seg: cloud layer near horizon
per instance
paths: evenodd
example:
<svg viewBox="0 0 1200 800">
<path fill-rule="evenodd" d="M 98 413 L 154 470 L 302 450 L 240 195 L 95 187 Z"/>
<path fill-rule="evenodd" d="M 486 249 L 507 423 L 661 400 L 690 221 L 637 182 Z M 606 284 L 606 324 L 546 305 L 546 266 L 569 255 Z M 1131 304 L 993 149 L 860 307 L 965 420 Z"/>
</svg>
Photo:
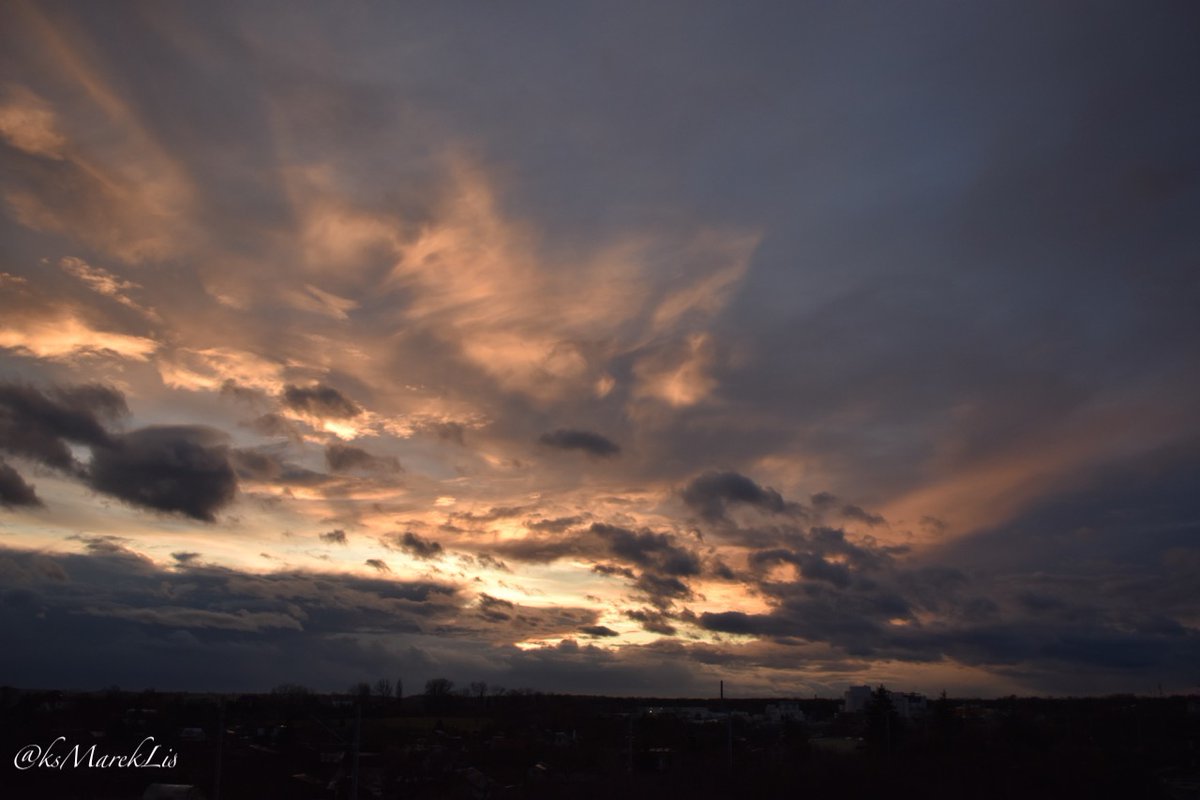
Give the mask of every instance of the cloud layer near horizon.
<svg viewBox="0 0 1200 800">
<path fill-rule="evenodd" d="M 724 675 L 750 691 L 827 692 L 862 680 L 987 693 L 1189 687 L 1200 627 L 1200 428 L 1195 217 L 1200 205 L 1199 119 L 1185 77 L 1198 72 L 1196 13 L 1167 7 L 1085 13 L 1047 7 L 876 9 L 869 20 L 839 8 L 530 6 L 505 10 L 365 8 L 332 15 L 280 5 L 128 8 L 12 3 L 0 11 L 0 167 L 5 171 L 0 237 L 0 619 L 28 649 L 6 655 L 9 680 L 37 683 L 85 647 L 97 655 L 90 685 L 152 683 L 270 688 L 245 652 L 306 666 L 286 679 L 338 689 L 359 678 L 397 673 L 580 691 L 692 693 Z"/>
</svg>

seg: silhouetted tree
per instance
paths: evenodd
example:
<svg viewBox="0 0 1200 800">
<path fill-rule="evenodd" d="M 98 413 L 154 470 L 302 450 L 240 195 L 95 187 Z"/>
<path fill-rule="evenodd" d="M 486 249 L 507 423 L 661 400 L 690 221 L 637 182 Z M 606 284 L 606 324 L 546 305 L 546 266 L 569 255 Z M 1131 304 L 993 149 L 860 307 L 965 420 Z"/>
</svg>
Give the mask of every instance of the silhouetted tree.
<svg viewBox="0 0 1200 800">
<path fill-rule="evenodd" d="M 425 684 L 425 701 L 427 709 L 431 711 L 439 711 L 444 709 L 449 705 L 454 689 L 454 682 L 445 678 L 432 678 Z"/>
<path fill-rule="evenodd" d="M 381 678 L 376 683 L 374 688 L 376 696 L 383 698 L 390 698 L 392 695 L 392 686 L 390 681 L 385 678 Z"/>
<path fill-rule="evenodd" d="M 955 743 L 957 726 L 953 708 L 943 689 L 940 696 L 932 705 L 929 723 L 934 744 L 940 748 L 945 748 Z"/>
<path fill-rule="evenodd" d="M 872 693 L 871 699 L 866 708 L 867 720 L 867 740 L 870 746 L 879 752 L 888 753 L 892 752 L 896 739 L 900 732 L 900 721 L 893 702 L 887 689 L 881 684 Z"/>
<path fill-rule="evenodd" d="M 470 683 L 470 690 L 473 695 L 479 698 L 483 698 L 487 694 L 488 686 L 487 682 L 478 681 Z"/>
</svg>

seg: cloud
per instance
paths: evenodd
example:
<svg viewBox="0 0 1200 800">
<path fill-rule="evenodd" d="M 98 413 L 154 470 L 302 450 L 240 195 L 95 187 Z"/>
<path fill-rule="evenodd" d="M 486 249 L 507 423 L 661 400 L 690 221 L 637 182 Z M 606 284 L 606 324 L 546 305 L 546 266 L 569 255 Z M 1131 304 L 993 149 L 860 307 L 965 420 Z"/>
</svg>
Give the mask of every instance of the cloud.
<svg viewBox="0 0 1200 800">
<path fill-rule="evenodd" d="M 620 635 L 617 631 L 602 625 L 588 625 L 578 628 L 579 632 L 588 636 L 595 638 L 603 638 L 616 637 Z"/>
<path fill-rule="evenodd" d="M 595 626 L 598 616 L 597 612 L 591 609 L 562 606 L 532 607 L 480 592 L 477 602 L 477 616 L 488 624 L 483 631 L 498 641 L 518 641 L 546 637 L 562 637 L 572 635 L 582 627 Z"/>
<path fill-rule="evenodd" d="M 335 388 L 321 384 L 302 387 L 288 384 L 283 390 L 282 401 L 287 407 L 310 416 L 319 418 L 346 419 L 354 417 L 362 413 L 362 409 Z"/>
<path fill-rule="evenodd" d="M 189 347 L 177 346 L 159 355 L 155 362 L 163 381 L 169 386 L 194 391 L 219 391 L 227 395 L 254 402 L 265 399 L 267 394 L 278 394 L 284 388 L 284 366 L 276 360 L 236 346 L 208 347 Z"/>
<path fill-rule="evenodd" d="M 297 668 L 288 664 L 321 662 L 327 665 L 306 675 L 306 681 L 332 689 L 342 688 L 371 662 L 369 674 L 381 673 L 388 659 L 345 662 L 346 653 L 357 653 L 357 638 L 385 631 L 391 636 L 433 632 L 457 618 L 463 603 L 455 586 L 427 581 L 384 580 L 332 573 L 294 571 L 255 573 L 202 564 L 185 552 L 172 567 L 160 567 L 132 552 L 118 540 L 93 538 L 86 553 L 45 555 L 0 547 L 0 598 L 21 587 L 29 593 L 30 605 L 20 609 L 0 600 L 0 632 L 23 648 L 40 641 L 43 657 L 25 655 L 9 660 L 11 680 L 27 686 L 69 684 L 58 658 L 87 651 L 91 658 L 85 682 L 137 685 L 152 672 L 170 676 L 171 686 L 211 686 L 216 674 L 234 686 L 247 679 L 266 690 Z M 278 661 L 269 670 L 255 670 L 253 662 L 273 655 Z M 195 639 L 180 636 L 187 630 Z"/>
<path fill-rule="evenodd" d="M 635 531 L 620 527 L 601 523 L 593 523 L 589 531 L 605 542 L 611 555 L 643 568 L 647 568 L 672 576 L 692 576 L 700 573 L 700 560 L 695 552 L 676 545 L 674 535 L 666 533 L 657 533 L 647 530 Z"/>
<path fill-rule="evenodd" d="M 691 599 L 694 595 L 685 579 L 699 577 L 703 570 L 702 560 L 696 551 L 680 544 L 675 534 L 646 529 L 636 530 L 604 523 L 594 523 L 587 528 L 563 534 L 532 534 L 520 539 L 507 540 L 491 545 L 490 549 L 513 560 L 534 563 L 546 563 L 568 558 L 575 558 L 592 563 L 591 570 L 597 574 L 624 578 L 649 601 L 660 608 L 668 608 L 677 600 Z"/>
<path fill-rule="evenodd" d="M 383 560 L 375 558 L 365 560 L 365 564 L 382 573 L 389 573 L 392 571 L 387 564 Z"/>
<path fill-rule="evenodd" d="M 493 544 L 490 549 L 513 560 L 534 563 L 547 563 L 570 557 L 574 557 L 594 562 L 593 570 L 605 574 L 634 578 L 634 571 L 602 562 L 612 559 L 664 578 L 662 586 L 670 588 L 671 594 L 685 594 L 675 586 L 681 578 L 700 575 L 702 568 L 701 560 L 697 552 L 679 544 L 674 534 L 643 529 L 635 530 L 605 523 L 594 523 L 586 529 L 568 533 L 534 534 Z M 648 577 L 646 586 L 651 588 L 656 584 Z"/>
<path fill-rule="evenodd" d="M 114 440 L 102 421 L 126 413 L 124 397 L 116 390 L 100 385 L 50 388 L 46 393 L 30 385 L 0 384 L 0 449 L 76 475 L 82 474 L 83 467 L 71 452 L 69 444 L 75 443 L 96 447 L 112 446 Z"/>
<path fill-rule="evenodd" d="M 541 435 L 538 441 L 545 446 L 566 450 L 578 450 L 595 457 L 606 458 L 614 456 L 620 453 L 620 446 L 598 433 L 580 430 L 559 429 Z"/>
<path fill-rule="evenodd" d="M 670 617 L 660 610 L 646 609 L 627 609 L 622 613 L 628 618 L 639 623 L 643 629 L 649 632 L 656 633 L 667 636 L 674 636 L 678 629 L 669 622 Z"/>
<path fill-rule="evenodd" d="M 702 613 L 699 618 L 700 625 L 705 629 L 724 633 L 743 634 L 759 634 L 768 632 L 766 618 L 760 615 L 752 615 L 742 612 L 731 611 L 715 613 L 707 612 Z"/>
<path fill-rule="evenodd" d="M 491 556 L 485 553 L 479 553 L 475 558 L 480 567 L 508 573 L 512 571 L 506 563 Z"/>
<path fill-rule="evenodd" d="M 848 504 L 843 506 L 842 511 L 842 515 L 848 519 L 864 523 L 871 527 L 886 524 L 885 518 L 881 515 L 869 512 L 856 505 Z"/>
<path fill-rule="evenodd" d="M 0 97 L 0 136 L 13 146 L 29 154 L 60 161 L 67 143 L 59 129 L 56 115 L 50 105 L 25 87 L 10 85 Z"/>
<path fill-rule="evenodd" d="M 586 540 L 580 537 L 547 538 L 534 536 L 502 541 L 490 546 L 493 551 L 512 560 L 530 563 L 547 563 L 571 556 L 585 554 L 588 548 Z"/>
<path fill-rule="evenodd" d="M 632 581 L 636 579 L 637 575 L 633 570 L 629 568 L 611 564 L 597 563 L 592 566 L 592 572 L 603 575 L 624 577 Z"/>
<path fill-rule="evenodd" d="M 347 545 L 347 536 L 344 530 L 340 529 L 336 529 L 323 533 L 319 534 L 319 539 L 324 542 L 334 544 Z"/>
<path fill-rule="evenodd" d="M 238 480 L 230 462 L 226 436 L 216 430 L 200 426 L 152 426 L 116 436 L 110 446 L 94 449 L 87 482 L 93 488 L 124 500 L 132 505 L 161 511 L 176 512 L 201 521 L 215 521 L 215 512 L 232 502 L 237 492 Z"/>
<path fill-rule="evenodd" d="M 668 609 L 678 600 L 690 600 L 694 598 L 694 593 L 688 584 L 673 575 L 662 575 L 646 572 L 638 577 L 634 584 L 637 589 L 644 593 L 646 599 L 660 609 Z"/>
<path fill-rule="evenodd" d="M 124 279 L 104 268 L 91 265 L 81 259 L 74 257 L 67 257 L 60 260 L 59 265 L 65 272 L 78 279 L 98 294 L 106 296 L 156 322 L 161 322 L 159 315 L 154 311 L 141 305 L 126 294 L 128 290 L 143 288 L 138 284 Z"/>
<path fill-rule="evenodd" d="M 476 513 L 472 511 L 464 512 L 455 512 L 450 515 L 452 520 L 474 524 L 513 518 L 523 513 L 528 508 L 521 506 L 493 506 L 483 513 Z"/>
<path fill-rule="evenodd" d="M 338 443 L 331 443 L 325 447 L 325 459 L 328 466 L 333 472 L 344 472 L 354 470 L 360 470 L 370 472 L 395 472 L 402 471 L 399 462 L 395 457 L 379 457 L 371 454 L 364 449 Z"/>
<path fill-rule="evenodd" d="M 84 613 L 121 619 L 175 629 L 208 629 L 212 628 L 256 633 L 271 629 L 289 629 L 299 631 L 303 630 L 302 622 L 289 615 L 282 613 L 254 612 L 239 610 L 232 612 L 204 610 L 166 606 L 153 608 L 100 608 L 86 609 Z"/>
<path fill-rule="evenodd" d="M 506 622 L 512 619 L 512 612 L 516 607 L 515 603 L 480 592 L 478 600 L 479 615 L 490 622 Z"/>
<path fill-rule="evenodd" d="M 2 459 L 0 459 L 0 506 L 11 507 L 34 507 L 44 505 L 38 497 L 33 486 L 27 483 L 19 473 Z"/>
<path fill-rule="evenodd" d="M 257 432 L 267 436 L 284 437 L 291 439 L 301 439 L 300 434 L 296 426 L 281 415 L 273 413 L 268 413 L 259 416 L 245 424 Z"/>
<path fill-rule="evenodd" d="M 726 472 L 709 472 L 694 478 L 683 490 L 681 496 L 686 505 L 699 513 L 706 520 L 715 522 L 725 519 L 728 507 L 732 505 L 747 505 L 769 513 L 777 514 L 800 511 L 796 504 L 786 503 L 777 491 L 762 487 L 746 476 L 730 471 Z"/>
<path fill-rule="evenodd" d="M 284 469 L 284 465 L 275 454 L 259 450 L 243 449 L 229 450 L 230 461 L 240 479 L 263 481 L 274 481 L 279 479 Z"/>
<path fill-rule="evenodd" d="M 438 438 L 442 440 L 452 442 L 461 446 L 465 444 L 465 428 L 461 423 L 451 422 L 436 422 L 429 425 L 429 430 L 435 433 Z"/>
<path fill-rule="evenodd" d="M 99 328 L 69 309 L 58 309 L 35 316 L 18 311 L 11 312 L 0 326 L 0 348 L 8 348 L 40 358 L 69 361 L 81 356 L 116 357 L 145 362 L 159 347 L 159 343 L 151 338 L 120 333 Z"/>
<path fill-rule="evenodd" d="M 708 334 L 695 333 L 670 347 L 662 348 L 650 352 L 634 364 L 634 373 L 637 380 L 635 396 L 653 398 L 677 408 L 692 406 L 705 399 L 717 387 L 717 382 L 711 375 L 716 359 L 713 340 Z"/>
<path fill-rule="evenodd" d="M 536 531 L 542 531 L 560 533 L 570 528 L 581 524 L 586 521 L 586 517 L 582 515 L 569 516 L 545 519 L 527 520 L 524 525 L 531 530 Z"/>
<path fill-rule="evenodd" d="M 396 533 L 389 534 L 380 540 L 385 546 L 401 550 L 416 558 L 424 560 L 439 558 L 443 555 L 443 546 L 436 541 L 424 537 L 412 532 L 406 532 L 402 534 Z"/>
</svg>

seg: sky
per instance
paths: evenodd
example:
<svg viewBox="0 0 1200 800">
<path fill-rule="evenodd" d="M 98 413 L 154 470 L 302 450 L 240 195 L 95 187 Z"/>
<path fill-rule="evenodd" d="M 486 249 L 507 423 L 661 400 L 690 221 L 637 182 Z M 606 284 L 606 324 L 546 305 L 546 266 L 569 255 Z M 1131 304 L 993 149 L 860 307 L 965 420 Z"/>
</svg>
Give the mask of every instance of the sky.
<svg viewBox="0 0 1200 800">
<path fill-rule="evenodd" d="M 0 630 L 0 683 L 28 687 L 264 690 L 289 682 L 329 691 L 385 677 L 416 693 L 430 677 L 556 692 L 713 697 L 721 679 L 733 696 L 836 695 L 852 683 L 964 695 L 1195 691 L 1200 682 L 1200 288 L 1200 16 L 1192 3 L 537 3 L 13 3 L 0 6 Z"/>
</svg>

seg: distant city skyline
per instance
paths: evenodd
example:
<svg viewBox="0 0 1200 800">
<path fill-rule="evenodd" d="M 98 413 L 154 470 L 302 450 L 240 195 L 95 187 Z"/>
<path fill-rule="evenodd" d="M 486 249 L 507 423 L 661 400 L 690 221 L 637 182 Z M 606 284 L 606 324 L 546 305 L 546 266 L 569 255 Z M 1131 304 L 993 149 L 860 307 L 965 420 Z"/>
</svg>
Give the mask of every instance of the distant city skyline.
<svg viewBox="0 0 1200 800">
<path fill-rule="evenodd" d="M 966 696 L 1196 691 L 1200 665 L 1200 104 L 1200 15 L 1192 4 L 865 3 L 172 4 L 6 3 L 0 11 L 0 673 L 0 685 L 262 691 L 286 682 L 328 691 L 386 677 L 417 691 L 431 678 L 574 693 L 711 697 L 722 679 L 731 696 L 840 696 L 851 685 Z"/>
</svg>

